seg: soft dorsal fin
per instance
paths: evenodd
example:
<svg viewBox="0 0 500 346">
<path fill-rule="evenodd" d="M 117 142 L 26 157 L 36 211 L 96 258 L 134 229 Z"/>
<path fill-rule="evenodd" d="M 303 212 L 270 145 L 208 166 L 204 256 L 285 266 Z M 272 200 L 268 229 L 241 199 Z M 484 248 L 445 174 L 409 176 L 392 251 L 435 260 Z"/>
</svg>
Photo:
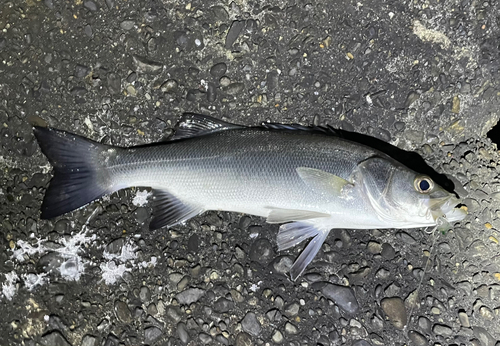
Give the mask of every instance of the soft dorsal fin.
<svg viewBox="0 0 500 346">
<path fill-rule="evenodd" d="M 245 126 L 229 123 L 209 116 L 191 113 L 185 113 L 181 118 L 174 129 L 175 133 L 170 139 L 171 140 L 201 136 L 216 132 L 232 129 L 240 129 L 245 127 Z"/>
</svg>

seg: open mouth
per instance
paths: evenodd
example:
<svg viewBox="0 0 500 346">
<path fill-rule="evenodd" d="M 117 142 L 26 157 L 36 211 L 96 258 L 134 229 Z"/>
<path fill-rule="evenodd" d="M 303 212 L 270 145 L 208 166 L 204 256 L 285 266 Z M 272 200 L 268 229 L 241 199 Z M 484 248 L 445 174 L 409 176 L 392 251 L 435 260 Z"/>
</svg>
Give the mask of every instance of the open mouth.
<svg viewBox="0 0 500 346">
<path fill-rule="evenodd" d="M 467 212 L 462 208 L 458 207 L 461 201 L 453 195 L 450 195 L 445 197 L 431 198 L 427 201 L 428 212 L 429 212 L 434 220 L 436 220 L 440 217 L 444 217 L 448 222 L 459 221 L 465 218 Z"/>
</svg>

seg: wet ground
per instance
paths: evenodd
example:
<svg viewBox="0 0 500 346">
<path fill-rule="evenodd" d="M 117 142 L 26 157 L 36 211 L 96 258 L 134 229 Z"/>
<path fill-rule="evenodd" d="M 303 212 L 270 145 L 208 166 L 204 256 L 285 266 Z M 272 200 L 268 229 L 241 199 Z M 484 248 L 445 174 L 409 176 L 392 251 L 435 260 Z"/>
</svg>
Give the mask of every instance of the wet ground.
<svg viewBox="0 0 500 346">
<path fill-rule="evenodd" d="M 495 131 L 487 135 L 499 118 L 500 4 L 496 1 L 272 1 L 265 4 L 249 1 L 228 2 L 147 0 L 15 0 L 0 3 L 0 227 L 1 231 L 0 274 L 0 344 L 5 345 L 271 345 L 500 345 L 500 183 Z M 438 172 L 450 176 L 471 215 L 447 232 L 428 234 L 424 229 L 400 230 L 333 230 L 315 260 L 295 283 L 286 274 L 303 246 L 278 253 L 275 238 L 279 227 L 254 216 L 210 212 L 172 230 L 147 231 L 151 212 L 145 188 L 121 191 L 82 209 L 50 221 L 40 220 L 39 210 L 52 169 L 33 138 L 31 124 L 50 125 L 107 143 L 125 146 L 156 142 L 167 136 L 183 112 L 196 112 L 251 126 L 264 121 L 324 125 L 367 134 L 422 156 Z"/>
</svg>

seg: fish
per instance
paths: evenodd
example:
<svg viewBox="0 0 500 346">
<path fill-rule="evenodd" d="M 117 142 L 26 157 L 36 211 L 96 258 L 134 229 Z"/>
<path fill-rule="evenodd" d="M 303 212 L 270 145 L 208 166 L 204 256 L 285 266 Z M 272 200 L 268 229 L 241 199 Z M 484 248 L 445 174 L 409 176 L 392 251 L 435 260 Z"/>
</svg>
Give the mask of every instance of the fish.
<svg viewBox="0 0 500 346">
<path fill-rule="evenodd" d="M 179 225 L 196 216 L 210 210 L 249 214 L 265 218 L 269 224 L 281 224 L 277 236 L 277 245 L 279 252 L 291 248 L 311 238 L 290 269 L 290 278 L 294 281 L 301 275 L 314 258 L 332 229 L 401 229 L 420 228 L 461 221 L 468 213 L 459 207 L 460 199 L 437 184 L 428 176 L 416 172 L 384 153 L 368 146 L 343 138 L 334 128 L 291 124 L 263 123 L 257 126 L 244 126 L 193 113 L 185 113 L 179 121 L 172 136 L 163 142 L 126 148 L 99 143 L 72 133 L 48 127 L 34 127 L 34 134 L 42 151 L 53 167 L 53 175 L 41 206 L 41 219 L 50 219 L 83 207 L 105 195 L 130 187 L 148 187 L 152 189 L 152 218 L 148 227 L 152 230 Z"/>
</svg>

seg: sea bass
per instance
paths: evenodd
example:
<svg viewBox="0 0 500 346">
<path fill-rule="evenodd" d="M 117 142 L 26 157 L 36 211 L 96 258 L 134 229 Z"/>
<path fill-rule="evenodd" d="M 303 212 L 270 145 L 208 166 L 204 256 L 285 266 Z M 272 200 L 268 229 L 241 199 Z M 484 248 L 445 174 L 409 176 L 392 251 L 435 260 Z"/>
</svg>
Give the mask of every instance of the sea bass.
<svg viewBox="0 0 500 346">
<path fill-rule="evenodd" d="M 328 128 L 308 127 L 297 125 L 263 124 L 257 127 L 246 127 L 195 114 L 184 114 L 169 141 L 149 145 L 125 148 L 101 144 L 71 133 L 51 128 L 34 127 L 34 132 L 42 151 L 53 166 L 54 174 L 46 193 L 41 209 L 41 218 L 49 219 L 82 207 L 106 194 L 134 186 L 151 187 L 153 212 L 150 230 L 177 225 L 208 210 L 226 211 L 250 214 L 264 217 L 268 223 L 281 223 L 276 241 L 280 251 L 289 248 L 307 239 L 312 238 L 291 268 L 291 279 L 295 280 L 313 259 L 321 247 L 331 229 L 416 228 L 436 225 L 439 219 L 449 222 L 462 220 L 467 213 L 457 206 L 459 200 L 434 182 L 430 177 L 419 174 L 383 153 L 367 146 L 341 138 Z"/>
</svg>

